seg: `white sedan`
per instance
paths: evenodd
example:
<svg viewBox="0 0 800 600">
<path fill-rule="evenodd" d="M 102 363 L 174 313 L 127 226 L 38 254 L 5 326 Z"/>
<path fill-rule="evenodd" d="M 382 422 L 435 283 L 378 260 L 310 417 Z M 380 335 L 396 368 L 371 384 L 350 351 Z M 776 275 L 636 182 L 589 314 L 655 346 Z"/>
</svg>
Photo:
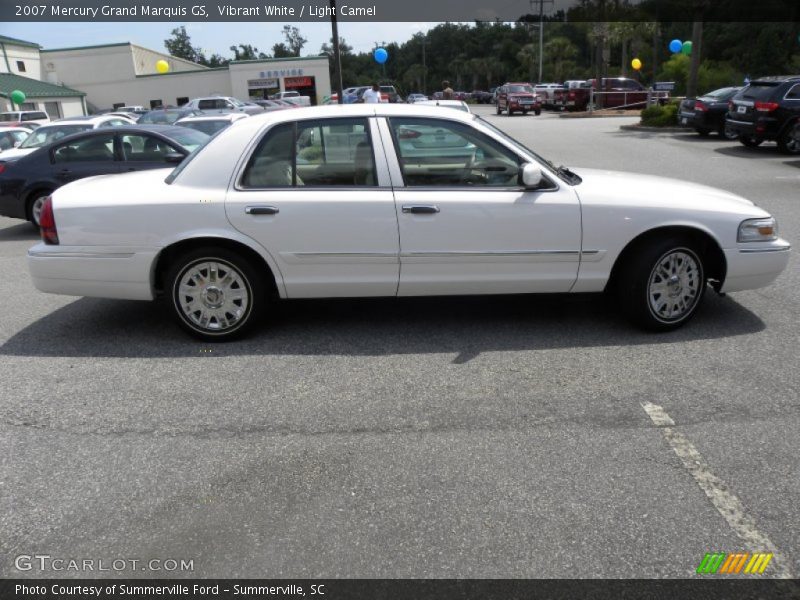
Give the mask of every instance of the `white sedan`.
<svg viewBox="0 0 800 600">
<path fill-rule="evenodd" d="M 310 108 L 259 115 L 233 123 L 174 169 L 87 178 L 60 188 L 45 203 L 40 222 L 43 241 L 29 250 L 28 263 L 35 286 L 43 292 L 149 301 L 163 294 L 178 323 L 191 333 L 208 340 L 230 339 L 250 329 L 274 301 L 297 298 L 479 294 L 610 292 L 637 324 L 656 331 L 677 328 L 693 316 L 708 285 L 721 293 L 768 286 L 788 264 L 790 244 L 778 237 L 775 219 L 748 200 L 720 190 L 676 180 L 601 170 L 558 168 L 473 114 L 395 103 Z"/>
</svg>

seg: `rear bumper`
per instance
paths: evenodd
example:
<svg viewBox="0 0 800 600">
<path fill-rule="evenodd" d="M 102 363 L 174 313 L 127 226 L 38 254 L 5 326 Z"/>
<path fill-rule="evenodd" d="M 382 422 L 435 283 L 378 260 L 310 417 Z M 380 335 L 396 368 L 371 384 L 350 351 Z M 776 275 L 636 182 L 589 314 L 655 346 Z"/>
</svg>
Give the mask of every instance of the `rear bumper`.
<svg viewBox="0 0 800 600">
<path fill-rule="evenodd" d="M 140 249 L 56 246 L 38 244 L 28 251 L 28 266 L 34 286 L 42 292 L 68 295 L 137 300 L 152 300 L 154 296 L 151 280 L 152 267 L 159 249 Z"/>
<path fill-rule="evenodd" d="M 772 283 L 787 266 L 790 254 L 791 245 L 784 240 L 780 239 L 773 242 L 748 245 L 740 244 L 737 248 L 724 250 L 727 266 L 727 274 L 720 292 L 732 292 L 765 287 Z"/>
<path fill-rule="evenodd" d="M 728 129 L 737 133 L 737 135 L 754 138 L 760 140 L 775 140 L 778 136 L 779 130 L 777 122 L 774 119 L 760 120 L 754 122 L 750 121 L 744 121 L 726 116 L 726 125 Z"/>
</svg>

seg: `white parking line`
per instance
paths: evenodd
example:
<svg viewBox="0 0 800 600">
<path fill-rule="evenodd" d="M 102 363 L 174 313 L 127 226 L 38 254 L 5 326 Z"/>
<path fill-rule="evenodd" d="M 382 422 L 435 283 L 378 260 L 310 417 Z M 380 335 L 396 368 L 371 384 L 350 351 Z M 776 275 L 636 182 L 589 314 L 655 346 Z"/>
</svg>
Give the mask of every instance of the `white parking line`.
<svg viewBox="0 0 800 600">
<path fill-rule="evenodd" d="M 712 473 L 708 465 L 692 443 L 682 434 L 674 429 L 675 423 L 661 406 L 647 402 L 641 404 L 655 426 L 661 429 L 664 437 L 699 486 L 703 490 L 714 506 L 738 536 L 744 540 L 750 552 L 770 552 L 774 554 L 772 574 L 777 578 L 790 579 L 794 577 L 787 561 L 769 538 L 758 530 L 754 519 L 747 513 L 743 504 L 723 481 Z"/>
</svg>

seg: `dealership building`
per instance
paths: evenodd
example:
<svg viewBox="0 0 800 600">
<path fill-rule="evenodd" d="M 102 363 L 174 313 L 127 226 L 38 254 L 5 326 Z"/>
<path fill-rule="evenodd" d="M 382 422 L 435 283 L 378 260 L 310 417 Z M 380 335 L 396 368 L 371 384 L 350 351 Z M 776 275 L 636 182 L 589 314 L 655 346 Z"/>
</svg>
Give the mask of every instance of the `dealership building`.
<svg viewBox="0 0 800 600">
<path fill-rule="evenodd" d="M 181 105 L 196 97 L 216 95 L 233 96 L 243 100 L 264 98 L 276 92 L 295 90 L 310 97 L 312 104 L 320 104 L 331 92 L 328 57 L 324 56 L 233 61 L 227 67 L 211 68 L 126 42 L 122 43 L 46 50 L 33 43 L 0 36 L 0 48 L 6 59 L 0 58 L 0 72 L 17 75 L 15 82 L 30 100 L 26 109 L 46 110 L 53 117 L 78 115 L 76 105 L 89 112 L 98 110 L 138 105 L 146 107 Z M 40 100 L 29 95 L 23 87 L 33 89 L 47 84 L 49 90 L 66 89 L 76 95 L 77 101 L 54 103 L 50 98 Z M 5 102 L 4 110 L 10 110 L 9 90 L 1 89 L 0 103 Z M 168 73 L 158 74 L 155 63 L 165 60 L 169 66 Z M 24 54 L 21 72 L 19 68 L 17 57 Z"/>
</svg>

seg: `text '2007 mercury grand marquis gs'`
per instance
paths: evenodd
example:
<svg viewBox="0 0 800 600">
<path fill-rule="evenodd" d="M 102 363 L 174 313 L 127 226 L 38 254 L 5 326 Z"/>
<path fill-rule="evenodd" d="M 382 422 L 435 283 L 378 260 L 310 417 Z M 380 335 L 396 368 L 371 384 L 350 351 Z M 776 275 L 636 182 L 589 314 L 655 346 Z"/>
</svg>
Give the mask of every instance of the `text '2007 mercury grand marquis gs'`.
<svg viewBox="0 0 800 600">
<path fill-rule="evenodd" d="M 653 330 L 670 330 L 683 324 L 695 313 L 708 285 L 722 293 L 767 286 L 787 266 L 790 244 L 778 237 L 776 219 L 744 198 L 712 188 L 670 179 L 598 170 L 558 168 L 475 115 L 433 107 L 382 104 L 317 107 L 267 114 L 237 121 L 173 169 L 90 178 L 61 187 L 44 204 L 40 222 L 43 241 L 29 250 L 28 263 L 35 286 L 44 292 L 148 301 L 163 295 L 181 327 L 206 340 L 229 339 L 251 329 L 271 301 L 298 298 L 532 293 L 611 292 L 635 323 Z"/>
</svg>

